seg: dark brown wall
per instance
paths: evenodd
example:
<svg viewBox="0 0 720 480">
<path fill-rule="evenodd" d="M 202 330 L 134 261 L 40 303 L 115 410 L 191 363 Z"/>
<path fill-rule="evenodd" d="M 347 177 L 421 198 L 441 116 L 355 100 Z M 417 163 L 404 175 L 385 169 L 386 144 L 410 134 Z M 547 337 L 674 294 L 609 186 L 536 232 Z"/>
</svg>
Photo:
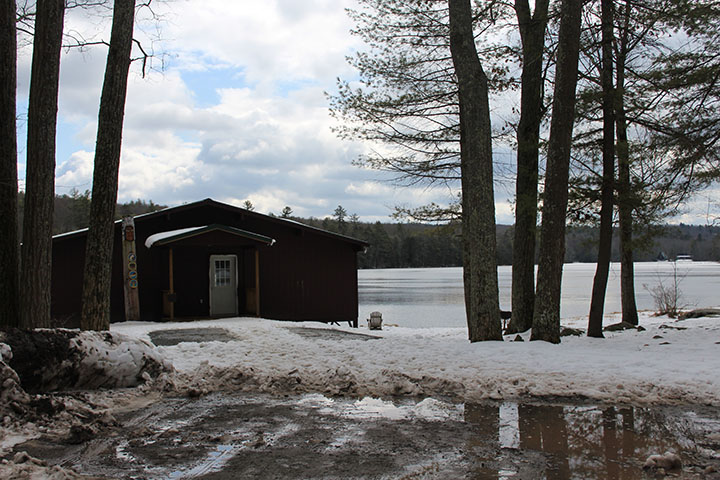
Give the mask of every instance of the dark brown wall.
<svg viewBox="0 0 720 480">
<path fill-rule="evenodd" d="M 241 315 L 245 308 L 245 287 L 255 286 L 254 249 L 260 252 L 260 297 L 261 316 L 274 319 L 334 321 L 355 321 L 358 315 L 357 280 L 357 254 L 359 243 L 284 221 L 211 202 L 204 202 L 136 218 L 136 242 L 141 316 L 143 320 L 159 320 L 162 316 L 162 291 L 168 289 L 168 247 L 155 246 L 150 250 L 144 246 L 146 238 L 155 233 L 189 227 L 213 224 L 228 225 L 276 239 L 274 246 L 265 246 L 253 241 L 221 232 L 211 232 L 202 237 L 193 237 L 173 244 L 175 290 L 178 294 L 174 312 L 177 317 L 203 317 L 209 315 L 209 257 L 214 254 L 235 254 L 238 259 L 239 285 L 238 301 Z M 61 317 L 79 313 L 85 234 L 54 238 L 53 260 L 53 316 Z M 113 270 L 112 302 L 113 322 L 124 319 L 120 231 L 117 226 Z"/>
</svg>

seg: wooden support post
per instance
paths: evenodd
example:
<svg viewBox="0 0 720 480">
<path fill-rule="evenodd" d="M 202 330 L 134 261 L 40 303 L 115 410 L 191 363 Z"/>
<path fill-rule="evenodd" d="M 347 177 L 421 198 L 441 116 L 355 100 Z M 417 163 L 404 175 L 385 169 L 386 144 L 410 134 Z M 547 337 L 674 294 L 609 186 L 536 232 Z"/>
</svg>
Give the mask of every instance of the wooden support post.
<svg viewBox="0 0 720 480">
<path fill-rule="evenodd" d="M 125 317 L 126 321 L 138 321 L 140 318 L 138 269 L 136 252 L 134 222 L 133 217 L 123 217 L 122 226 L 123 277 Z"/>
<path fill-rule="evenodd" d="M 173 256 L 173 251 L 172 246 L 169 250 L 169 303 L 169 307 L 170 319 L 174 321 L 174 309 L 175 297 L 174 284 L 173 263 L 174 265 Z"/>
<path fill-rule="evenodd" d="M 260 274 L 259 270 L 260 266 L 259 257 L 259 251 L 257 248 L 255 251 L 255 294 L 256 316 L 260 317 Z"/>
</svg>

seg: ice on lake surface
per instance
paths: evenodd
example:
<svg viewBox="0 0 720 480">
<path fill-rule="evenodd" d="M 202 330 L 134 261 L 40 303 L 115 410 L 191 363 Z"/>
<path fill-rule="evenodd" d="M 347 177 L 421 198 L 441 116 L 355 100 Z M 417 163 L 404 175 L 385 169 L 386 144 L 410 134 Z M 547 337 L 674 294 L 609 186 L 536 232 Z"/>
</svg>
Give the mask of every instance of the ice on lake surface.
<svg viewBox="0 0 720 480">
<path fill-rule="evenodd" d="M 362 323 L 374 311 L 381 311 L 384 322 L 406 327 L 462 327 L 466 326 L 461 267 L 444 268 L 360 270 L 358 274 L 359 286 L 359 317 Z M 639 310 L 652 310 L 656 307 L 648 290 L 662 282 L 667 286 L 673 285 L 673 276 L 676 271 L 682 296 L 681 301 L 688 308 L 720 306 L 720 262 L 687 262 L 647 262 L 635 263 L 635 284 L 637 305 Z M 561 311 L 562 318 L 584 317 L 589 313 L 593 279 L 596 267 L 595 263 L 574 263 L 564 265 Z M 620 282 L 620 264 L 612 262 L 605 304 L 605 315 L 621 311 Z M 500 307 L 504 310 L 511 310 L 511 266 L 499 266 L 498 273 Z"/>
</svg>

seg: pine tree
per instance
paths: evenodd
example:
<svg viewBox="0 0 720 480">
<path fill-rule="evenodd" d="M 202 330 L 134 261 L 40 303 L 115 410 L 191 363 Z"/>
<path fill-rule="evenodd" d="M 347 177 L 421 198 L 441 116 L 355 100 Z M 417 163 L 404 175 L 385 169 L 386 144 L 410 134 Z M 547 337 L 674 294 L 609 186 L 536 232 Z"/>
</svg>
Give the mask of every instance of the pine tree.
<svg viewBox="0 0 720 480">
<path fill-rule="evenodd" d="M 517 148 L 516 205 L 512 259 L 512 315 L 508 332 L 519 332 L 531 329 L 535 295 L 535 263 L 538 190 L 538 172 L 540 140 L 540 127 L 544 116 L 543 99 L 544 84 L 543 71 L 543 56 L 548 18 L 549 0 L 539 0 L 535 2 L 535 8 L 532 14 L 528 0 L 515 0 L 515 7 L 522 47 L 521 102 L 520 118 L 517 130 Z"/>
<path fill-rule="evenodd" d="M 594 337 L 603 338 L 602 325 L 606 290 L 609 272 L 612 242 L 615 164 L 615 92 L 613 84 L 613 61 L 614 23 L 613 0 L 601 0 L 601 60 L 600 71 L 602 94 L 602 110 L 603 126 L 602 149 L 603 169 L 601 191 L 599 250 L 592 292 L 587 335 Z"/>
<path fill-rule="evenodd" d="M 50 327 L 50 319 L 52 223 L 53 213 L 56 133 L 60 58 L 65 8 L 65 0 L 38 0 L 34 35 L 28 111 L 26 161 L 26 183 L 23 228 L 21 283 L 22 294 L 20 324 L 21 328 Z"/>
<path fill-rule="evenodd" d="M 131 55 L 135 5 L 135 0 L 115 0 L 114 4 L 112 28 L 99 114 L 93 178 L 93 190 L 91 199 L 90 222 L 86 247 L 82 305 L 81 329 L 108 330 L 110 322 L 110 295 L 113 246 L 115 229 L 114 220 L 117 199 L 118 177 L 121 149 L 123 124 L 129 67 L 131 62 Z"/>
<path fill-rule="evenodd" d="M 495 216 L 493 186 L 492 149 L 488 81 L 478 57 L 473 32 L 473 19 L 470 0 L 449 0 L 450 45 L 455 73 L 458 85 L 460 122 L 460 139 L 463 222 L 463 270 L 466 312 L 470 342 L 489 340 L 502 340 L 499 306 L 496 259 Z"/>
<path fill-rule="evenodd" d="M 0 301 L 0 328 L 17 327 L 19 323 L 19 258 L 20 252 L 17 217 L 18 201 L 16 107 L 16 84 L 17 80 L 16 67 L 16 33 L 15 2 L 4 1 L 0 6 L 0 216 L 3 225 L 0 229 Z"/>
<path fill-rule="evenodd" d="M 536 295 L 531 339 L 560 343 L 560 298 L 565 245 L 565 228 L 567 208 L 569 166 L 575 111 L 575 93 L 577 81 L 582 5 L 582 0 L 562 0 L 561 15 L 556 67 L 555 89 L 553 99 L 553 107 L 548 148 L 538 267 Z"/>
</svg>

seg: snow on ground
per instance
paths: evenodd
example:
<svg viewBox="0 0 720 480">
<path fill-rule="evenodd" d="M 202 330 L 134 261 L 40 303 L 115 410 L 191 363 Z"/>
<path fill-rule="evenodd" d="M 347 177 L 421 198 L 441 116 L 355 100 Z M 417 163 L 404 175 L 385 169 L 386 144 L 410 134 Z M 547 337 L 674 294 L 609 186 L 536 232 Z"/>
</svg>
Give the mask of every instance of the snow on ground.
<svg viewBox="0 0 720 480">
<path fill-rule="evenodd" d="M 231 341 L 187 342 L 172 346 L 158 347 L 158 351 L 179 371 L 177 386 L 201 392 L 228 389 L 246 389 L 282 393 L 306 392 L 339 395 L 386 397 L 396 395 L 449 398 L 460 401 L 558 396 L 637 405 L 690 403 L 720 405 L 720 318 L 706 318 L 677 321 L 664 317 L 655 317 L 642 312 L 640 322 L 646 331 L 605 332 L 606 338 L 564 337 L 560 346 L 542 342 L 482 342 L 470 344 L 464 328 L 413 329 L 385 325 L 381 331 L 331 326 L 312 322 L 292 323 L 250 318 L 239 318 L 178 323 L 125 323 L 112 325 L 112 331 L 149 340 L 149 333 L 158 330 L 197 328 L 223 328 L 235 339 Z M 585 327 L 586 318 L 563 321 L 566 326 Z M 355 333 L 373 335 L 378 339 L 368 339 Z M 606 325 L 620 320 L 607 316 Z M 320 329 L 335 330 L 334 334 L 324 334 Z"/>
</svg>

